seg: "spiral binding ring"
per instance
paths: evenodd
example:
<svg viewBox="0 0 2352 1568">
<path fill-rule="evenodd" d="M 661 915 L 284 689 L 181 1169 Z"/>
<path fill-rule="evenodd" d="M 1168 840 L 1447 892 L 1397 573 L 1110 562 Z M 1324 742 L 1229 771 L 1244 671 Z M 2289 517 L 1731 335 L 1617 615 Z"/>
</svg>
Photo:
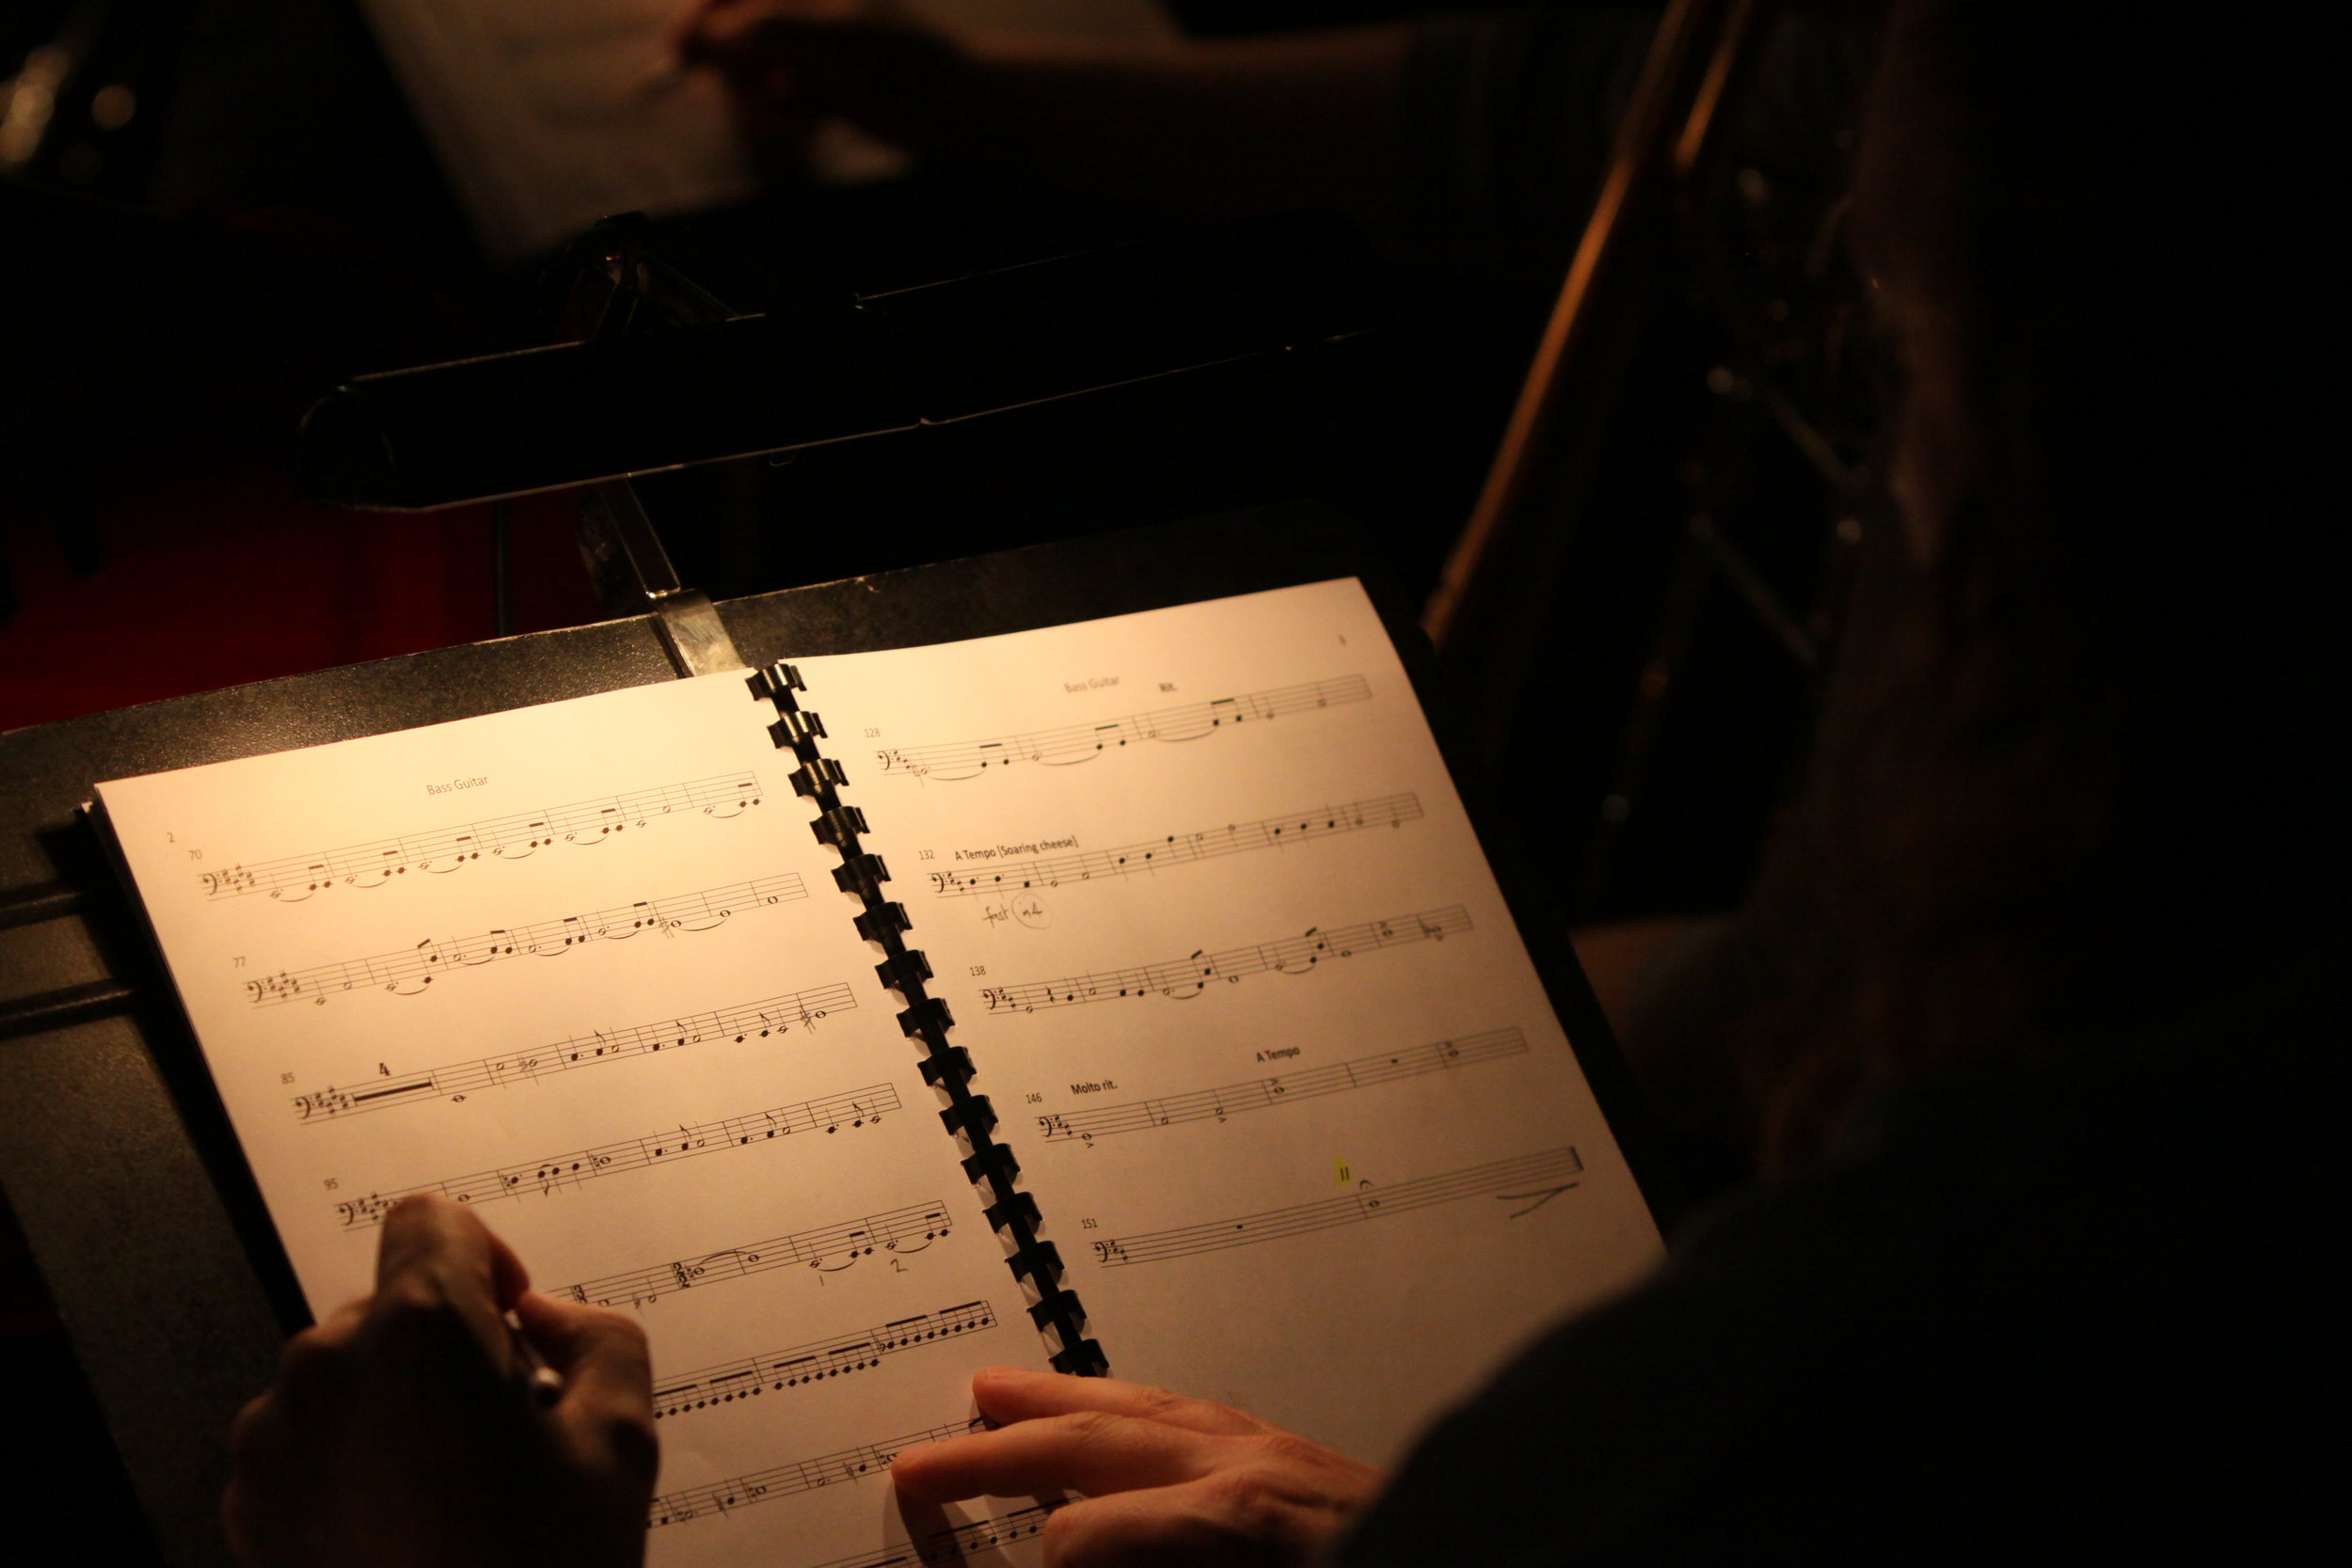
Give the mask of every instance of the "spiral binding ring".
<svg viewBox="0 0 2352 1568">
<path fill-rule="evenodd" d="M 886 899 L 882 889 L 891 879 L 882 859 L 863 849 L 860 836 L 869 831 L 862 810 L 842 804 L 837 792 L 849 782 L 840 764 L 820 754 L 817 743 L 827 736 L 820 716 L 802 708 L 796 694 L 807 689 L 797 668 L 778 661 L 754 673 L 746 682 L 755 699 L 772 704 L 779 717 L 768 730 L 778 750 L 789 750 L 803 765 L 790 775 L 791 787 L 818 806 L 811 832 L 843 857 L 833 877 L 841 891 L 857 894 L 865 909 L 853 921 L 861 936 L 879 944 L 886 955 L 876 974 L 907 1004 L 897 1016 L 903 1033 L 925 1048 L 919 1070 L 927 1083 L 945 1091 L 950 1103 L 940 1114 L 944 1126 L 972 1152 L 961 1164 L 969 1179 L 988 1191 L 984 1218 L 1012 1243 L 1007 1262 L 1016 1279 L 1039 1292 L 1028 1315 L 1058 1343 L 1050 1362 L 1060 1372 L 1106 1376 L 1109 1365 L 1099 1345 L 1085 1334 L 1085 1312 L 1077 1295 L 1061 1285 L 1066 1274 L 1057 1247 L 1037 1235 L 1042 1222 L 1035 1200 L 1017 1187 L 1020 1166 L 1009 1147 L 993 1139 L 997 1117 L 987 1098 L 970 1088 L 975 1073 L 968 1053 L 946 1037 L 954 1022 L 945 1000 L 926 994 L 931 972 L 926 957 L 904 941 L 913 925 L 903 906 Z"/>
</svg>

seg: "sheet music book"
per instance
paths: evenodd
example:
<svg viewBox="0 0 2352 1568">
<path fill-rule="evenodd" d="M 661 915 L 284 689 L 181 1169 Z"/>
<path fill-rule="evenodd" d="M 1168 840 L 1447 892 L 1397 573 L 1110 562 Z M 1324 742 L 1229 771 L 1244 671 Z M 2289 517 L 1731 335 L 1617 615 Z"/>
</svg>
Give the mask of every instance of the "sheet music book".
<svg viewBox="0 0 2352 1568">
<path fill-rule="evenodd" d="M 318 1315 L 369 1288 L 378 1221 L 399 1195 L 425 1190 L 479 1207 L 548 1291 L 636 1313 L 650 1335 L 663 1461 L 650 1519 L 652 1562 L 828 1568 L 937 1560 L 1030 1561 L 1053 1499 L 1008 1499 L 910 1526 L 886 1485 L 896 1450 L 972 1425 L 969 1372 L 991 1362 L 1111 1372 L 1230 1402 L 1375 1464 L 1394 1461 L 1421 1427 L 1549 1321 L 1629 1285 L 1661 1256 L 1659 1234 L 1522 944 L 1378 615 L 1352 578 L 961 642 L 816 657 L 101 784 L 100 801 L 294 1273 Z"/>
<path fill-rule="evenodd" d="M 361 0 L 362 8 L 488 256 L 501 264 L 527 261 L 558 247 L 602 217 L 634 210 L 663 216 L 742 202 L 755 194 L 754 176 L 734 137 L 722 85 L 708 73 L 669 74 L 668 35 L 691 0 Z M 898 0 L 887 9 L 957 36 L 1001 32 L 1149 40 L 1174 36 L 1155 0 Z M 851 180 L 896 172 L 904 158 L 842 124 L 825 126 L 811 150 L 820 173 Z"/>
</svg>

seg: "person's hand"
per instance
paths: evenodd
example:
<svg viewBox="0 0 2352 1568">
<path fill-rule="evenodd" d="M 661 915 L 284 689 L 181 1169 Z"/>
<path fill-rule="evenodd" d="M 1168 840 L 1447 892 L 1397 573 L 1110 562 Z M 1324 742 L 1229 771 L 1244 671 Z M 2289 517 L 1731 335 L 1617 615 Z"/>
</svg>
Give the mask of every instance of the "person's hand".
<svg viewBox="0 0 2352 1568">
<path fill-rule="evenodd" d="M 641 1563 L 657 1458 L 644 1335 L 628 1317 L 529 1292 L 522 1264 L 467 1208 L 434 1197 L 411 1197 L 393 1207 L 382 1226 L 376 1291 L 294 1338 L 283 1352 L 276 1386 L 243 1410 L 230 1434 L 233 1472 L 223 1513 L 232 1549 L 255 1568 L 621 1568 Z M 532 1398 L 501 1313 L 510 1307 L 563 1382 L 562 1399 L 549 1406 Z"/>
<path fill-rule="evenodd" d="M 1152 1565 L 1286 1565 L 1305 1563 L 1368 1505 L 1383 1479 L 1370 1467 L 1231 1407 L 1127 1382 L 992 1368 L 976 1374 L 974 1389 L 980 1410 L 1001 1429 L 905 1450 L 893 1465 L 894 1483 L 909 1498 L 937 1504 L 981 1496 L 1016 1497 L 1068 1490 L 1088 1495 L 1055 1513 L 1044 1533 L 1047 1568 L 1149 1568 Z"/>
<path fill-rule="evenodd" d="M 754 144 L 797 142 L 823 119 L 837 118 L 912 151 L 939 144 L 968 119 L 977 79 L 966 52 L 947 37 L 871 0 L 698 0 L 673 30 L 673 48 L 682 65 L 711 68 L 726 81 L 742 133 Z"/>
<path fill-rule="evenodd" d="M 739 134 L 755 158 L 783 177 L 821 121 L 842 120 L 909 154 L 949 157 L 961 166 L 1137 211 L 1209 220 L 1301 206 L 1334 206 L 1384 231 L 1399 209 L 1403 112 L 1415 33 L 1407 23 L 1207 40 L 977 29 L 952 36 L 926 25 L 888 0 L 688 0 L 672 42 L 681 64 L 715 70 L 726 82 Z"/>
</svg>

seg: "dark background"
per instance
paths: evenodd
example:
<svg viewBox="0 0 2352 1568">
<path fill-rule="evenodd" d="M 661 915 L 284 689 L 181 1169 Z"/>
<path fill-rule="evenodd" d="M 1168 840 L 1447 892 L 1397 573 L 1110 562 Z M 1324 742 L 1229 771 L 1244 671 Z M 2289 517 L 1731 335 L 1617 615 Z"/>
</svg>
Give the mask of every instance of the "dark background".
<svg viewBox="0 0 2352 1568">
<path fill-rule="evenodd" d="M 0 0 L 0 76 L 61 33 L 86 40 L 89 61 L 36 153 L 0 178 L 0 729 L 490 637 L 497 631 L 490 507 L 410 515 L 328 511 L 295 500 L 287 479 L 295 425 L 309 402 L 350 375 L 550 341 L 563 280 L 485 265 L 351 0 Z M 1756 354 L 1725 309 L 1721 264 L 1762 289 L 1813 236 L 1814 210 L 1763 214 L 1732 201 L 1710 208 L 1651 318 L 1583 518 L 1577 568 L 1549 611 L 1528 698 L 1475 785 L 1532 853 L 1519 874 L 1549 925 L 1728 908 L 1740 896 L 1772 809 L 1799 763 L 1860 510 L 1722 371 Z M 1393 256 L 1384 265 L 1385 327 L 1345 343 L 905 436 L 703 467 L 640 483 L 687 583 L 726 597 L 1269 502 L 1309 498 L 1350 515 L 1409 599 L 1427 590 L 1474 498 L 1552 294 L 1551 280 L 1474 280 Z M 740 311 L 809 291 L 871 293 L 1160 232 L 1150 216 L 968 174 L 928 172 L 891 186 L 816 193 L 659 227 L 662 253 Z M 155 1560 L 65 1335 L 0 1193 L 0 1382 L 23 1456 L 0 1474 L 0 1513 L 17 1540 L 72 1539 L 87 1561 Z M 589 623 L 598 612 L 572 540 L 574 500 L 547 495 L 511 507 L 508 626 L 517 632 Z M 1393 16 L 1428 8 L 1378 0 L 1189 1 L 1170 7 L 1199 35 Z M 106 86 L 132 89 L 127 120 L 92 113 Z M 1843 453 L 1866 451 L 1868 431 L 1823 420 Z"/>
</svg>

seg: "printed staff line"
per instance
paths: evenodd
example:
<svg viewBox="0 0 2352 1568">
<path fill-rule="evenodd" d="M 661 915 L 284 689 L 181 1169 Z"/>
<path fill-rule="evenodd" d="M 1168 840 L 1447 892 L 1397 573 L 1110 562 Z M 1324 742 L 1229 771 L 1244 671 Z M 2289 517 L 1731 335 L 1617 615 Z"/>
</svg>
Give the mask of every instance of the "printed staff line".
<svg viewBox="0 0 2352 1568">
<path fill-rule="evenodd" d="M 1013 1544 L 1041 1535 L 1052 1514 L 1067 1503 L 1057 1500 L 1038 1504 L 992 1518 L 985 1518 L 916 1538 L 910 1542 L 813 1564 L 806 1568 L 960 1568 L 972 1553 Z"/>
<path fill-rule="evenodd" d="M 437 1182 L 424 1183 L 339 1202 L 336 1207 L 346 1230 L 377 1225 L 392 1205 L 409 1195 L 435 1194 L 462 1204 L 479 1204 L 534 1191 L 544 1196 L 591 1180 L 667 1165 L 680 1160 L 758 1146 L 797 1132 L 863 1128 L 901 1108 L 895 1087 L 883 1083 L 845 1093 L 688 1127 L 684 1126 L 543 1160 L 514 1164 Z"/>
<path fill-rule="evenodd" d="M 837 1224 L 567 1286 L 549 1291 L 586 1305 L 640 1308 L 665 1295 L 802 1263 L 823 1272 L 841 1272 L 879 1247 L 898 1256 L 912 1256 L 953 1232 L 945 1203 L 935 1201 L 896 1209 Z M 900 1245 L 913 1239 L 920 1244 Z M 843 1261 L 827 1267 L 833 1258 Z"/>
<path fill-rule="evenodd" d="M 1254 720 L 1269 721 L 1281 716 L 1370 700 L 1372 690 L 1362 675 L 1349 675 L 1147 712 L 1092 724 L 1069 725 L 990 738 L 921 747 L 877 749 L 876 755 L 882 772 L 953 782 L 980 775 L 989 768 L 1021 762 L 1064 767 L 1144 740 L 1181 743 Z"/>
<path fill-rule="evenodd" d="M 990 1302 L 976 1301 L 868 1328 L 659 1379 L 652 1392 L 655 1418 L 660 1419 L 876 1368 L 883 1357 L 994 1326 L 998 1320 Z"/>
<path fill-rule="evenodd" d="M 288 971 L 244 982 L 249 1005 L 258 1008 L 306 1000 L 322 1006 L 329 995 L 379 988 L 399 995 L 422 994 L 439 974 L 524 956 L 555 957 L 596 940 L 620 941 L 652 930 L 667 936 L 710 929 L 740 914 L 752 913 L 807 896 L 798 873 L 785 873 L 744 882 L 437 942 L 428 939 L 408 949 L 370 958 Z"/>
<path fill-rule="evenodd" d="M 981 993 L 987 1011 L 1029 1013 L 1052 1007 L 1152 995 L 1199 994 L 1214 980 L 1236 981 L 1262 973 L 1305 974 L 1328 961 L 1352 958 L 1357 954 L 1422 941 L 1438 941 L 1472 930 L 1472 922 L 1462 905 L 1324 931 L 1315 927 L 1299 936 L 1149 965 L 1045 981 L 983 989 Z"/>
<path fill-rule="evenodd" d="M 1403 825 L 1424 815 L 1415 793 L 1393 795 L 1138 843 L 1115 848 L 1014 863 L 989 871 L 931 871 L 935 895 L 949 897 L 1056 887 L 1067 882 L 1114 878 L 1376 827 Z"/>
<path fill-rule="evenodd" d="M 718 1039 L 745 1040 L 787 1033 L 795 1024 L 807 1029 L 833 1013 L 853 1010 L 857 1004 L 848 984 L 834 983 L 728 1007 L 568 1038 L 552 1045 L 408 1073 L 394 1074 L 385 1068 L 376 1079 L 347 1086 L 331 1085 L 289 1098 L 299 1120 L 311 1124 L 445 1097 L 454 1103 L 490 1088 Z"/>
<path fill-rule="evenodd" d="M 370 888 L 385 885 L 411 868 L 427 875 L 447 875 L 487 855 L 514 863 L 555 843 L 598 844 L 630 827 L 643 829 L 664 816 L 692 812 L 725 821 L 763 802 L 755 774 L 743 772 L 684 782 L 458 825 L 453 827 L 199 873 L 209 902 L 262 893 L 284 903 L 298 903 L 335 884 Z"/>
<path fill-rule="evenodd" d="M 790 1463 L 707 1485 L 655 1497 L 648 1505 L 648 1528 L 660 1528 L 834 1485 L 886 1475 L 892 1461 L 903 1449 L 988 1429 L 986 1419 L 977 1417 L 872 1444 Z"/>
<path fill-rule="evenodd" d="M 1563 1148 L 1381 1188 L 1366 1184 L 1345 1196 L 1268 1211 L 1240 1218 L 1093 1242 L 1097 1263 L 1106 1267 L 1136 1265 L 1286 1238 L 1482 1196 L 1527 1205 L 1508 1214 L 1514 1220 L 1578 1185 L 1582 1164 L 1575 1148 Z"/>
<path fill-rule="evenodd" d="M 1079 1141 L 1263 1110 L 1296 1101 L 1525 1053 L 1528 1048 L 1520 1029 L 1509 1027 L 1391 1053 L 1378 1053 L 1295 1073 L 1262 1078 L 1195 1092 L 1037 1117 L 1039 1129 L 1046 1141 Z"/>
</svg>

